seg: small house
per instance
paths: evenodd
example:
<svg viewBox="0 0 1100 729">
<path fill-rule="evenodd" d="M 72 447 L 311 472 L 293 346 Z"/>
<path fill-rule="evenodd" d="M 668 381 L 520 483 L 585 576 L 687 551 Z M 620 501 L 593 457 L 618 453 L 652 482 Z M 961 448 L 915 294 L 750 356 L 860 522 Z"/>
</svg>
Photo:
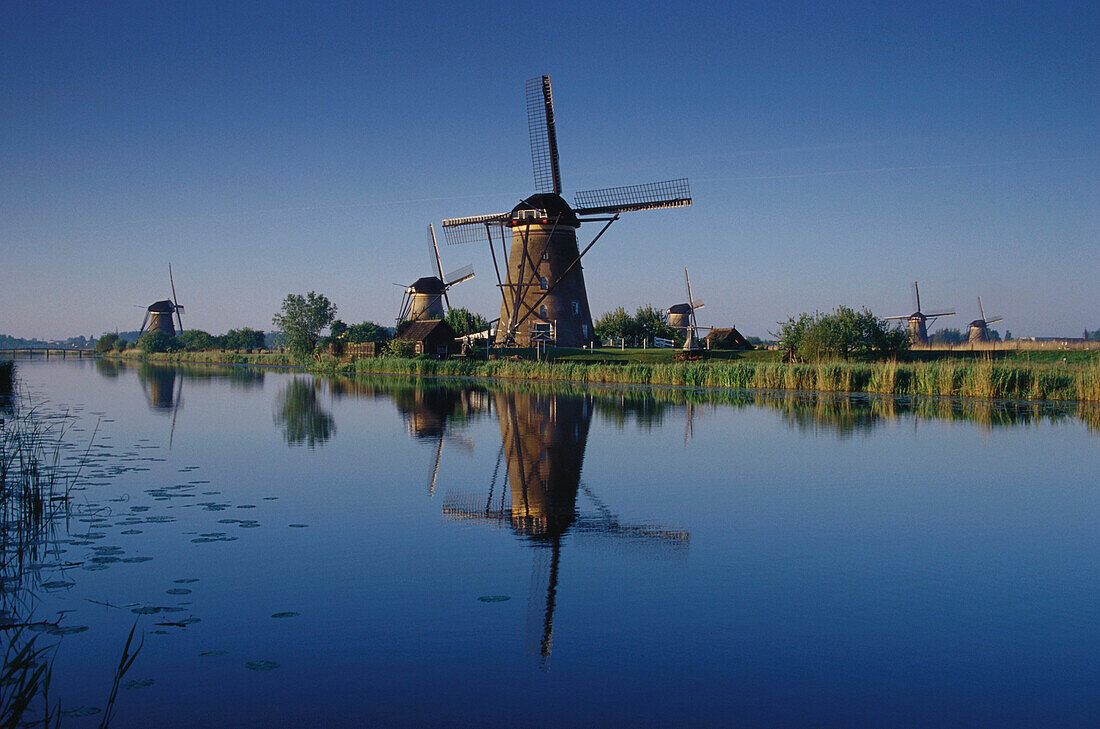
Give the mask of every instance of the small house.
<svg viewBox="0 0 1100 729">
<path fill-rule="evenodd" d="M 734 349 L 752 349 L 753 347 L 735 327 L 733 328 L 714 328 L 705 338 L 707 349 L 727 350 Z"/>
<path fill-rule="evenodd" d="M 409 321 L 400 327 L 395 340 L 412 342 L 415 347 L 415 355 L 426 354 L 438 359 L 443 359 L 460 353 L 460 346 L 456 341 L 456 334 L 452 327 L 444 320 L 440 319 Z"/>
</svg>

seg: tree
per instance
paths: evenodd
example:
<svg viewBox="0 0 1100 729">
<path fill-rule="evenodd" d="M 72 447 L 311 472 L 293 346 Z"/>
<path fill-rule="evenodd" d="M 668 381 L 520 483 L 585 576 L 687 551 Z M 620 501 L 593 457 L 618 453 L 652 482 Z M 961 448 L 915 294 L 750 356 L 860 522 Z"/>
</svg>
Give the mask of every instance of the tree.
<svg viewBox="0 0 1100 729">
<path fill-rule="evenodd" d="M 890 329 L 885 320 L 876 317 L 867 309 L 857 312 L 847 306 L 839 306 L 833 314 L 827 315 L 817 312 L 813 314 L 803 313 L 780 324 L 780 329 L 777 336 L 789 360 L 816 361 L 834 359 L 875 359 L 896 357 L 907 349 L 908 340 L 904 331 L 900 328 Z"/>
<path fill-rule="evenodd" d="M 215 338 L 205 331 L 197 329 L 190 329 L 178 334 L 177 339 L 182 349 L 189 351 L 203 351 L 215 348 Z"/>
<path fill-rule="evenodd" d="M 281 330 L 288 346 L 293 353 L 302 356 L 312 353 L 315 349 L 322 330 L 334 321 L 337 308 L 323 295 L 311 291 L 304 296 L 296 294 L 288 294 L 282 304 L 282 311 L 273 315 L 272 323 Z"/>
<path fill-rule="evenodd" d="M 227 349 L 263 349 L 265 338 L 263 331 L 254 329 L 247 327 L 239 329 L 231 329 L 224 336 L 224 347 Z"/>
<path fill-rule="evenodd" d="M 99 353 L 105 353 L 110 351 L 115 348 L 116 344 L 121 341 L 118 335 L 114 333 L 107 333 L 96 340 L 95 351 Z"/>
<path fill-rule="evenodd" d="M 145 354 L 161 352 L 170 352 L 180 350 L 180 344 L 176 337 L 160 329 L 153 331 L 147 331 L 138 338 L 137 345 L 140 350 Z"/>
<path fill-rule="evenodd" d="M 458 307 L 459 308 L 451 308 L 444 319 L 458 335 L 480 332 L 489 328 L 489 323 L 482 315 L 472 313 L 466 309 Z"/>
<path fill-rule="evenodd" d="M 620 306 L 608 312 L 594 322 L 594 331 L 597 339 L 602 342 L 619 338 L 623 338 L 632 333 L 633 321 L 629 314 Z"/>
<path fill-rule="evenodd" d="M 959 329 L 951 328 L 942 328 L 933 333 L 930 337 L 930 342 L 934 344 L 944 344 L 955 345 L 962 344 L 965 340 L 963 334 Z"/>
<path fill-rule="evenodd" d="M 345 333 L 345 341 L 353 343 L 375 342 L 380 344 L 384 344 L 389 341 L 392 337 L 388 329 L 372 321 L 365 321 L 361 323 L 353 325 L 348 327 Z"/>
</svg>

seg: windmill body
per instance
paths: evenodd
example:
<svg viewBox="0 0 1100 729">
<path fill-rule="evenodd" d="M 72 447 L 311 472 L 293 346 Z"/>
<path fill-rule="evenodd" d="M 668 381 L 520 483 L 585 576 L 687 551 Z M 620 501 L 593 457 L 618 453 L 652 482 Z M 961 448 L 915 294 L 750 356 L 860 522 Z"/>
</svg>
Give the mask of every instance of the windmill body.
<svg viewBox="0 0 1100 729">
<path fill-rule="evenodd" d="M 397 318 L 398 330 L 410 322 L 443 319 L 445 316 L 445 303 L 449 310 L 448 289 L 475 276 L 472 266 L 466 266 L 444 276 L 435 239 L 434 228 L 429 224 L 429 238 L 431 259 L 438 276 L 432 275 L 420 278 L 405 288 L 401 309 Z"/>
<path fill-rule="evenodd" d="M 979 307 L 981 314 L 981 318 L 970 322 L 968 326 L 968 342 L 973 343 L 977 343 L 990 341 L 988 330 L 988 325 L 997 322 L 1002 321 L 1004 317 L 987 318 L 981 298 L 979 296 Z"/>
<path fill-rule="evenodd" d="M 576 196 L 577 207 L 572 207 L 563 199 L 550 80 L 546 75 L 526 82 L 526 101 L 536 193 L 518 203 L 510 212 L 444 220 L 443 228 L 448 244 L 487 241 L 495 263 L 502 300 L 500 319 L 495 340 L 497 344 L 526 347 L 539 342 L 564 347 L 580 347 L 594 342 L 594 328 L 580 260 L 622 212 L 691 205 L 688 182 L 684 179 L 580 192 Z M 581 251 L 576 232 L 584 222 L 600 222 L 605 225 Z M 505 263 L 502 275 L 495 245 L 499 245 Z"/>
<path fill-rule="evenodd" d="M 666 312 L 669 326 L 682 332 L 686 331 L 690 323 L 693 309 L 690 304 L 686 303 L 672 305 Z"/>
<path fill-rule="evenodd" d="M 176 295 L 171 267 L 169 263 L 169 272 L 172 298 L 158 301 L 148 306 L 138 335 L 147 331 L 161 331 L 173 336 L 183 332 L 181 315 L 184 311 L 184 306 L 179 304 Z M 171 319 L 174 315 L 179 325 L 178 330 Z"/>
<path fill-rule="evenodd" d="M 911 344 L 924 345 L 929 343 L 927 328 L 928 323 L 940 317 L 954 315 L 955 311 L 929 314 L 922 313 L 920 303 L 918 282 L 914 282 L 914 290 L 917 309 L 913 314 L 883 317 L 887 320 L 899 320 L 903 319 L 907 321 L 907 331 Z"/>
</svg>

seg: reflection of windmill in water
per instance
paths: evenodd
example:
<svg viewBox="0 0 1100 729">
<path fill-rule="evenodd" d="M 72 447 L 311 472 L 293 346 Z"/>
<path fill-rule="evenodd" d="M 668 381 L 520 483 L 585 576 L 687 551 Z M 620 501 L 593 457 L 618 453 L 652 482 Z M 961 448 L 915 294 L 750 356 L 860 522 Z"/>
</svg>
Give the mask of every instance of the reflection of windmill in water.
<svg viewBox="0 0 1100 729">
<path fill-rule="evenodd" d="M 492 393 L 502 433 L 502 445 L 486 499 L 448 494 L 442 512 L 451 519 L 481 521 L 510 527 L 514 533 L 528 540 L 534 549 L 535 561 L 528 615 L 529 642 L 545 660 L 551 657 L 553 626 L 564 537 L 569 533 L 611 538 L 635 545 L 656 547 L 665 553 L 682 553 L 690 544 L 689 532 L 650 525 L 624 525 L 579 479 L 593 410 L 593 398 L 499 391 Z M 582 490 L 594 506 L 595 513 L 581 513 L 577 506 L 578 492 Z M 496 495 L 501 459 L 506 463 L 505 487 Z"/>
<path fill-rule="evenodd" d="M 435 455 L 433 468 L 428 484 L 429 495 L 434 495 L 445 441 L 456 444 L 466 450 L 473 450 L 474 443 L 452 429 L 451 424 L 454 420 L 468 421 L 473 415 L 490 410 L 489 399 L 484 391 L 474 389 L 418 388 L 396 391 L 393 396 L 395 404 L 405 420 L 410 435 L 418 440 L 435 443 Z"/>
<path fill-rule="evenodd" d="M 921 311 L 918 282 L 914 282 L 914 291 L 916 303 L 916 311 L 908 315 L 900 315 L 883 317 L 887 320 L 906 320 L 908 332 L 911 343 L 916 344 L 928 344 L 927 324 L 933 322 L 938 317 L 954 315 L 955 311 L 930 314 L 926 314 Z"/>
<path fill-rule="evenodd" d="M 443 231 L 448 244 L 487 241 L 492 255 L 502 299 L 496 343 L 527 347 L 533 342 L 578 348 L 594 340 L 593 324 L 580 260 L 622 212 L 686 206 L 692 203 L 687 179 L 680 179 L 576 193 L 577 208 L 571 207 L 562 196 L 554 111 L 549 75 L 529 80 L 526 85 L 527 113 L 536 192 L 508 212 L 444 220 Z M 603 227 L 583 251 L 579 250 L 576 232 L 583 222 L 603 222 Z M 498 239 L 506 270 L 501 274 L 494 237 Z"/>
<path fill-rule="evenodd" d="M 171 263 L 169 269 L 172 298 L 155 302 L 147 307 L 145 316 L 138 334 L 148 331 L 162 331 L 172 336 L 183 332 L 181 314 L 185 312 L 183 305 L 179 305 L 174 286 L 174 281 L 171 270 Z M 172 320 L 174 314 L 179 325 L 178 333 Z"/>
<path fill-rule="evenodd" d="M 143 361 L 139 366 L 137 372 L 138 378 L 149 402 L 150 409 L 157 413 L 166 415 L 171 414 L 172 418 L 169 443 L 170 449 L 174 438 L 174 432 L 178 410 L 182 402 L 182 389 L 183 377 L 178 368 L 158 366 Z"/>
<path fill-rule="evenodd" d="M 450 306 L 447 293 L 450 288 L 474 277 L 473 267 L 468 265 L 444 275 L 437 246 L 433 227 L 429 225 L 430 258 L 433 270 L 439 274 L 420 278 L 405 288 L 400 311 L 397 320 L 398 329 L 406 322 L 440 319 L 445 318 L 444 303 L 449 312 Z"/>
</svg>

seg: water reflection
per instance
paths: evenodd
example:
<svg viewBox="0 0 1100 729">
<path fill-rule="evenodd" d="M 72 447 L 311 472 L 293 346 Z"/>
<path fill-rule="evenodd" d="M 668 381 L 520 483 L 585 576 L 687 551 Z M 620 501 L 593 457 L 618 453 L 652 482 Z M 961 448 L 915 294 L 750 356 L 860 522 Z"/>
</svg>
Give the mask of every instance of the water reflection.
<svg viewBox="0 0 1100 729">
<path fill-rule="evenodd" d="M 280 391 L 275 403 L 274 422 L 282 428 L 284 437 L 288 445 L 295 446 L 304 444 L 311 448 L 328 441 L 336 432 L 335 422 L 331 414 L 322 407 L 318 399 L 318 393 L 321 386 L 319 379 L 309 376 L 296 376 Z"/>
<path fill-rule="evenodd" d="M 552 652 L 554 622 L 564 538 L 568 531 L 600 535 L 640 545 L 658 545 L 662 553 L 684 553 L 690 542 L 690 532 L 651 525 L 630 525 L 622 523 L 581 480 L 584 455 L 595 405 L 591 395 L 578 396 L 496 389 L 491 395 L 500 426 L 502 443 L 486 498 L 448 493 L 442 512 L 452 520 L 474 520 L 507 527 L 534 549 L 532 588 L 528 606 L 528 648 L 540 655 L 545 668 Z M 591 515 L 578 511 L 578 493 L 584 492 L 594 506 Z M 498 492 L 502 461 L 506 469 Z"/>
</svg>

